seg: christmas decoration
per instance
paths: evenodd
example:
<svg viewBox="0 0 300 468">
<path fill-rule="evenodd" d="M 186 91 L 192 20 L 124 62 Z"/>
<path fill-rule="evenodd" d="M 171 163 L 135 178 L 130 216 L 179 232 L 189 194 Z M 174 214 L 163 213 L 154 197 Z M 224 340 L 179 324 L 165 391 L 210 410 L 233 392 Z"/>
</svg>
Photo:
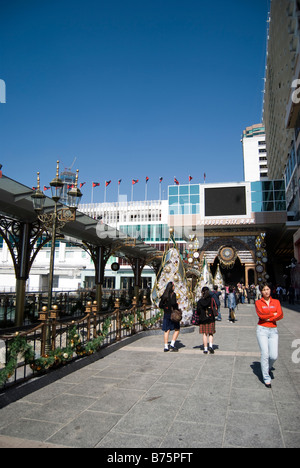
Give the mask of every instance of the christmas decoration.
<svg viewBox="0 0 300 468">
<path fill-rule="evenodd" d="M 200 273 L 200 276 L 194 291 L 194 303 L 197 303 L 201 296 L 201 292 L 203 287 L 205 286 L 209 288 L 211 291 L 213 288 L 213 279 L 210 268 L 206 260 L 206 258 L 204 254 L 202 266 Z"/>
<path fill-rule="evenodd" d="M 220 269 L 220 265 L 218 263 L 217 268 L 214 278 L 213 282 L 215 286 L 218 286 L 220 290 L 224 285 L 224 279 Z"/>
<path fill-rule="evenodd" d="M 259 284 L 263 282 L 268 280 L 269 276 L 266 271 L 266 265 L 268 261 L 265 238 L 266 237 L 266 233 L 261 233 L 260 235 L 256 237 L 255 245 L 256 249 L 256 267 L 255 267 L 257 274 L 257 280 Z"/>
<path fill-rule="evenodd" d="M 159 272 L 155 281 L 154 287 L 152 291 L 152 301 L 155 307 L 159 309 L 159 301 L 168 283 L 173 282 L 175 287 L 175 291 L 178 305 L 182 312 L 182 323 L 185 325 L 189 324 L 192 316 L 192 297 L 186 277 L 184 265 L 174 239 L 172 229 L 170 229 L 170 235 Z"/>
<path fill-rule="evenodd" d="M 222 267 L 228 269 L 233 268 L 234 265 L 237 257 L 237 253 L 234 247 L 224 246 L 222 246 L 219 250 L 218 254 L 218 258 Z"/>
</svg>

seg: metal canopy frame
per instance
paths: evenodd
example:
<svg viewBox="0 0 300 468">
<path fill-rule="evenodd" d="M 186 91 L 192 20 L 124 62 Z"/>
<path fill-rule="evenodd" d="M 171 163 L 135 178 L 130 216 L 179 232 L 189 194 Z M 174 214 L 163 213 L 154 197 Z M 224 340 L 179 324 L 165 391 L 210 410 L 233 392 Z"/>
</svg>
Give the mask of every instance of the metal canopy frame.
<svg viewBox="0 0 300 468">
<path fill-rule="evenodd" d="M 0 232 L 8 246 L 12 256 L 15 268 L 17 301 L 16 312 L 18 325 L 22 325 L 24 313 L 25 295 L 25 287 L 33 261 L 38 252 L 51 238 L 50 234 L 40 222 L 34 209 L 31 197 L 34 193 L 34 190 L 2 174 L 0 181 Z M 76 221 L 66 224 L 61 228 L 57 238 L 69 238 L 74 239 L 76 244 L 89 251 L 94 262 L 98 304 L 101 308 L 101 288 L 103 283 L 105 266 L 109 258 L 112 254 L 119 257 L 126 257 L 134 270 L 137 288 L 140 284 L 141 266 L 149 265 L 156 269 L 161 262 L 162 253 L 153 247 L 139 240 L 131 238 L 120 231 L 89 216 L 76 210 Z M 52 199 L 46 196 L 44 209 L 46 213 L 54 210 L 55 203 Z M 46 236 L 46 240 L 37 248 L 36 241 L 41 235 Z"/>
</svg>

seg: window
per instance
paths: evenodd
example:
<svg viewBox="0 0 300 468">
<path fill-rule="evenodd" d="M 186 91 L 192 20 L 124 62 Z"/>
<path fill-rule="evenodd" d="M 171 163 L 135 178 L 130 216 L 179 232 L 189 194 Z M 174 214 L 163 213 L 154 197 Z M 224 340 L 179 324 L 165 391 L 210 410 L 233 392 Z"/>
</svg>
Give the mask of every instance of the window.
<svg viewBox="0 0 300 468">
<path fill-rule="evenodd" d="M 285 190 L 285 185 L 283 180 L 277 180 L 275 181 L 269 181 L 251 182 L 251 192 L 252 210 L 253 212 L 272 211 L 286 211 Z"/>
<path fill-rule="evenodd" d="M 200 185 L 190 185 L 173 186 L 169 187 L 169 215 L 185 214 L 198 213 L 200 212 L 199 202 L 200 203 Z"/>
</svg>

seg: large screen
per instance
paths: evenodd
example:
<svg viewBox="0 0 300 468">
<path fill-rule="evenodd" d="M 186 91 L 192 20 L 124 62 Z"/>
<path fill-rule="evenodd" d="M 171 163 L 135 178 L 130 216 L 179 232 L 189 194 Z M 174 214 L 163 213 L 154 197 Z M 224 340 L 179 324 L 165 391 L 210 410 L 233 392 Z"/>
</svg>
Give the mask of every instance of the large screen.
<svg viewBox="0 0 300 468">
<path fill-rule="evenodd" d="M 238 187 L 229 187 L 209 188 L 205 188 L 205 216 L 231 216 L 246 215 L 246 190 L 245 186 L 240 186 Z"/>
</svg>

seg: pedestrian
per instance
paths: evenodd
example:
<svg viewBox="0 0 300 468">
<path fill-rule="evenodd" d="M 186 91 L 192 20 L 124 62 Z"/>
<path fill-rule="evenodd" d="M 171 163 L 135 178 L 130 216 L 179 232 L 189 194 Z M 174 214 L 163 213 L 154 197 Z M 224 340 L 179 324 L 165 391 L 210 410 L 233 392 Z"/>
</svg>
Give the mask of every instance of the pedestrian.
<svg viewBox="0 0 300 468">
<path fill-rule="evenodd" d="M 197 304 L 197 312 L 200 318 L 199 333 L 203 335 L 204 354 L 208 354 L 208 350 L 212 354 L 214 354 L 213 343 L 213 336 L 216 332 L 215 327 L 215 317 L 213 311 L 211 307 L 212 299 L 209 288 L 205 286 L 203 287 L 201 292 L 202 294 Z"/>
<path fill-rule="evenodd" d="M 221 292 L 219 291 L 218 290 L 218 286 L 216 285 L 213 286 L 213 290 L 211 293 L 211 298 L 212 296 L 215 300 L 218 310 L 218 314 L 216 318 L 217 321 L 221 321 L 222 319 L 220 309 L 221 304 L 220 301 Z"/>
<path fill-rule="evenodd" d="M 226 302 L 228 303 L 229 315 L 228 321 L 234 323 L 236 319 L 235 314 L 235 308 L 237 307 L 236 300 L 233 287 L 229 287 L 228 301 Z"/>
<path fill-rule="evenodd" d="M 283 314 L 280 301 L 271 297 L 271 285 L 268 283 L 264 283 L 260 285 L 260 290 L 262 294 L 262 298 L 256 301 L 255 305 L 257 314 L 259 318 L 259 321 L 257 327 L 257 338 L 261 353 L 261 369 L 264 382 L 267 388 L 271 388 L 271 377 L 270 372 L 278 356 L 278 338 L 277 321 L 283 319 Z"/>
<path fill-rule="evenodd" d="M 173 352 L 177 352 L 179 348 L 175 347 L 175 343 L 178 337 L 180 330 L 180 322 L 175 322 L 171 320 L 171 315 L 172 309 L 178 310 L 178 305 L 176 297 L 176 294 L 174 290 L 174 286 L 173 282 L 169 282 L 160 300 L 159 307 L 164 310 L 164 313 L 162 329 L 164 332 L 164 352 L 168 352 L 169 350 Z M 169 349 L 169 337 L 170 331 L 174 331 L 171 342 Z"/>
</svg>

